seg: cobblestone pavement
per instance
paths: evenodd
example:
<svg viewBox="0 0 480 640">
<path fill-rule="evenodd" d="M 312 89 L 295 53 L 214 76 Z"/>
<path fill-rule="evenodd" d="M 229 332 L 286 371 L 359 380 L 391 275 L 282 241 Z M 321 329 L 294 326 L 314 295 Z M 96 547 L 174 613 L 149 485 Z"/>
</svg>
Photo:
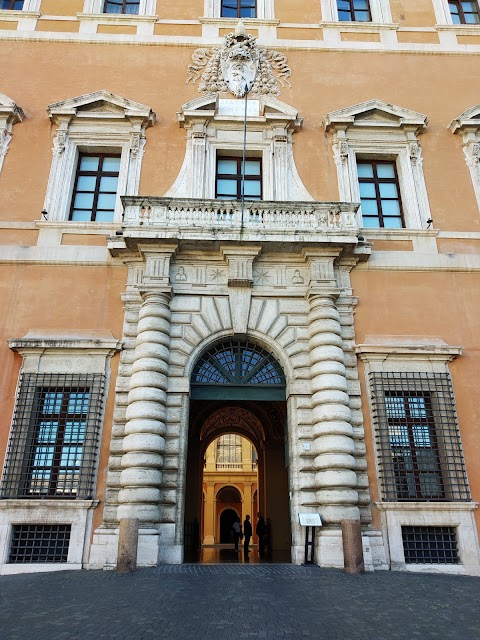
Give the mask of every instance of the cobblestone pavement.
<svg viewBox="0 0 480 640">
<path fill-rule="evenodd" d="M 145 640 L 149 639 L 188 640 L 296 639 L 345 640 L 480 640 L 480 578 L 439 575 L 424 575 L 388 572 L 378 572 L 351 577 L 339 571 L 289 565 L 173 565 L 141 570 L 127 576 L 104 571 L 61 572 L 0 577 L 0 640 Z"/>
</svg>

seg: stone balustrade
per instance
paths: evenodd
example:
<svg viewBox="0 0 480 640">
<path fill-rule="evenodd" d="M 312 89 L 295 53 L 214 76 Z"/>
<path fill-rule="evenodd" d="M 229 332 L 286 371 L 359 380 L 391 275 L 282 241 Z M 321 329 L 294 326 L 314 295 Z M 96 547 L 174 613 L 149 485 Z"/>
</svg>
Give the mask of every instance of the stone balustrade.
<svg viewBox="0 0 480 640">
<path fill-rule="evenodd" d="M 300 202 L 246 201 L 242 209 L 242 202 L 235 201 L 184 199 L 157 197 L 124 196 L 122 200 L 124 208 L 123 222 L 125 227 L 149 227 L 168 230 L 193 229 L 200 231 L 208 229 L 271 232 L 279 231 L 341 233 L 357 235 L 356 209 L 359 207 L 350 203 Z"/>
</svg>

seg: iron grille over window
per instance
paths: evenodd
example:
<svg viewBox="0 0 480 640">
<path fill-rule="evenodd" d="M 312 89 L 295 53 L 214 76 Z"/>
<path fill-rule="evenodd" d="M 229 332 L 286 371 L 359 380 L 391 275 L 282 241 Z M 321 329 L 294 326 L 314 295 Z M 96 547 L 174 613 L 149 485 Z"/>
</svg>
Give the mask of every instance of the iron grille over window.
<svg viewBox="0 0 480 640">
<path fill-rule="evenodd" d="M 24 0 L 0 0 L 0 9 L 5 10 L 23 10 Z"/>
<path fill-rule="evenodd" d="M 233 398 L 281 400 L 285 400 L 285 379 L 282 369 L 271 353 L 252 342 L 239 340 L 231 340 L 218 344 L 201 356 L 193 371 L 191 378 L 193 399 L 219 399 L 223 397 L 225 388 L 229 388 L 228 397 Z M 239 391 L 235 397 L 235 390 Z"/>
<path fill-rule="evenodd" d="M 479 24 L 480 22 L 479 6 L 477 1 L 465 1 L 456 0 L 448 2 L 453 24 Z"/>
<path fill-rule="evenodd" d="M 20 383 L 7 455 L 4 475 L 0 490 L 0 498 L 78 498 L 87 499 L 92 497 L 104 391 L 104 376 L 83 374 L 23 374 Z"/>
<path fill-rule="evenodd" d="M 140 0 L 106 0 L 104 7 L 104 13 L 125 14 L 138 14 L 139 10 Z"/>
<path fill-rule="evenodd" d="M 256 18 L 256 0 L 222 0 L 221 7 L 221 17 L 226 17 L 235 18 L 237 17 Z"/>
<path fill-rule="evenodd" d="M 451 527 L 427 526 L 402 526 L 402 537 L 406 564 L 458 564 L 459 562 L 455 528 Z"/>
<path fill-rule="evenodd" d="M 113 220 L 114 214 L 120 166 L 120 156 L 109 154 L 81 154 L 79 158 L 71 204 L 70 219 L 78 221 L 87 221 L 108 222 Z"/>
<path fill-rule="evenodd" d="M 369 4 L 369 0 L 337 0 L 338 17 L 339 21 L 371 21 L 371 16 Z"/>
<path fill-rule="evenodd" d="M 379 457 L 379 470 L 385 501 L 469 501 L 470 497 L 456 417 L 453 391 L 449 375 L 412 372 L 391 373 L 387 372 L 369 374 L 373 396 L 372 401 L 373 416 L 377 429 L 377 449 Z"/>
<path fill-rule="evenodd" d="M 12 530 L 12 541 L 9 559 L 9 563 L 63 563 L 67 562 L 71 530 L 71 525 L 13 525 Z"/>
</svg>

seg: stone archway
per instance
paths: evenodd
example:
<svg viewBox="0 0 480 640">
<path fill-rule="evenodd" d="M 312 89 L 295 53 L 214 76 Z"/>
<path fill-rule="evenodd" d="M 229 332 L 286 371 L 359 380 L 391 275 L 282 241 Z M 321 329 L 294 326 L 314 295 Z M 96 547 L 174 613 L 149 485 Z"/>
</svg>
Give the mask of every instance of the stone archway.
<svg viewBox="0 0 480 640">
<path fill-rule="evenodd" d="M 185 508 L 185 524 L 202 515 L 203 471 L 207 447 L 215 439 L 224 434 L 238 434 L 251 442 L 256 451 L 256 464 L 258 472 L 258 486 L 253 488 L 257 493 L 260 511 L 272 519 L 273 543 L 277 551 L 283 551 L 283 558 L 289 557 L 291 543 L 288 478 L 288 463 L 286 453 L 287 418 L 285 392 L 285 380 L 282 369 L 271 353 L 248 340 L 235 339 L 222 342 L 202 355 L 193 369 L 187 465 L 187 476 Z M 255 517 L 252 486 L 245 492 L 244 499 L 254 522 Z M 206 486 L 207 502 L 212 503 L 208 498 L 208 492 L 215 492 L 215 487 Z M 214 512 L 210 510 L 204 517 L 215 518 Z"/>
</svg>

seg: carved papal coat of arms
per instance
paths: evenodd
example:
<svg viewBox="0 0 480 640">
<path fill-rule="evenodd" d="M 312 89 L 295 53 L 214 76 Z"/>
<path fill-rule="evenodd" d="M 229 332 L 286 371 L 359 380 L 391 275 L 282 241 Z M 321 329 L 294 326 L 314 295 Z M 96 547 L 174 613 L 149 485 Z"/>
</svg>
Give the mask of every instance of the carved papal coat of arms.
<svg viewBox="0 0 480 640">
<path fill-rule="evenodd" d="M 210 49 L 202 48 L 195 50 L 192 56 L 192 62 L 188 67 L 188 74 L 187 83 L 191 81 L 195 83 L 201 77 L 198 88 L 201 93 L 224 92 L 229 92 L 236 96 L 241 97 L 248 93 L 256 95 L 271 95 L 276 96 L 280 94 L 280 86 L 290 85 L 289 79 L 291 71 L 287 64 L 287 57 L 280 52 L 265 49 L 258 46 L 256 37 L 246 33 L 244 25 L 240 20 L 234 32 L 227 34 L 223 46 Z"/>
</svg>

